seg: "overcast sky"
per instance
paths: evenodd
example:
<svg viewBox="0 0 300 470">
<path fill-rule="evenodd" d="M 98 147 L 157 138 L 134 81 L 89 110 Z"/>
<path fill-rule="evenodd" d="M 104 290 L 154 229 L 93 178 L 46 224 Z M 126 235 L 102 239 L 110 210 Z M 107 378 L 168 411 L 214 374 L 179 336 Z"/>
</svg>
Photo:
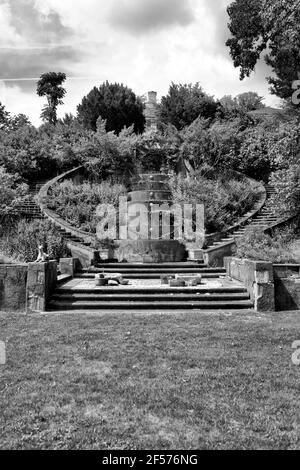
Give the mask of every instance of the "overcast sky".
<svg viewBox="0 0 300 470">
<path fill-rule="evenodd" d="M 166 94 L 171 81 L 178 83 L 191 83 L 200 82 L 204 90 L 218 98 L 226 94 L 234 95 L 249 90 L 256 91 L 265 98 L 266 105 L 277 105 L 279 100 L 269 95 L 265 77 L 270 72 L 262 62 L 251 78 L 240 82 L 239 70 L 234 68 L 228 50 L 224 44 L 228 36 L 226 7 L 232 0 L 0 0 L 0 100 L 12 114 L 23 113 L 28 115 L 34 124 L 39 125 L 39 116 L 45 101 L 35 95 L 36 81 L 26 81 L 22 79 L 39 77 L 42 73 L 50 71 L 62 71 L 72 78 L 66 82 L 67 93 L 64 106 L 60 107 L 59 115 L 69 112 L 75 113 L 77 105 L 93 86 L 101 84 L 104 80 L 121 82 L 131 87 L 139 96 L 150 90 L 156 90 L 160 96 Z"/>
</svg>

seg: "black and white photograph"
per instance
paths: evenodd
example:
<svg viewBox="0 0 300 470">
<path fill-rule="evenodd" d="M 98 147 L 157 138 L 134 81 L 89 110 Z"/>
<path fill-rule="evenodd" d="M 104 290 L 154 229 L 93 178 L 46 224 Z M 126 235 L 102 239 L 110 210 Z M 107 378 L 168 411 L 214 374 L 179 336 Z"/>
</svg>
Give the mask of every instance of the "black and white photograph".
<svg viewBox="0 0 300 470">
<path fill-rule="evenodd" d="M 300 0 L 0 0 L 0 451 L 69 451 L 92 451 L 95 467 L 113 465 L 124 467 L 203 465 L 202 451 L 277 451 L 300 450 Z"/>
</svg>

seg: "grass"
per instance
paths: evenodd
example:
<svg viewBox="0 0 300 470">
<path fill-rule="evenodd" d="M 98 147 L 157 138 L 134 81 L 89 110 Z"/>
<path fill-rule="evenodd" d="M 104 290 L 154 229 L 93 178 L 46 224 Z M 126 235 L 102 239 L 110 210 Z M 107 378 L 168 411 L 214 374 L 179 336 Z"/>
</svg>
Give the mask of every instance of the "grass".
<svg viewBox="0 0 300 470">
<path fill-rule="evenodd" d="M 300 339 L 300 312 L 280 314 L 257 314 L 250 312 L 190 313 L 186 314 L 167 315 L 106 315 L 54 314 L 42 316 L 21 316 L 0 314 L 0 340 L 7 340 L 7 364 L 0 367 L 0 449 L 225 449 L 300 449 L 300 417 L 299 394 L 300 366 L 292 365 L 292 342 Z"/>
</svg>

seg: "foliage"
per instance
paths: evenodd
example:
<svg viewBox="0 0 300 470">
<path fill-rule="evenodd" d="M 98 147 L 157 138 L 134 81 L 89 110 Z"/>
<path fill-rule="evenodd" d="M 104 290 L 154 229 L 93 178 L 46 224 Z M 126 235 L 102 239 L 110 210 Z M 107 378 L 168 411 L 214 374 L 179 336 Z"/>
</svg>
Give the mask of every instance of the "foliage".
<svg viewBox="0 0 300 470">
<path fill-rule="evenodd" d="M 190 125 L 196 118 L 212 119 L 215 117 L 218 107 L 218 105 L 213 98 L 205 93 L 199 83 L 193 84 L 176 84 L 172 83 L 169 88 L 168 94 L 161 99 L 160 112 L 161 123 L 174 125 L 178 129 L 182 129 L 186 126 Z"/>
<path fill-rule="evenodd" d="M 272 203 L 276 208 L 277 212 L 283 216 L 286 215 L 291 215 L 299 212 L 300 202 L 300 168 L 299 164 L 295 164 L 283 169 L 277 171 L 272 174 L 270 182 L 274 186 L 275 192 L 272 196 Z"/>
<path fill-rule="evenodd" d="M 244 236 L 236 239 L 237 249 L 236 255 L 241 258 L 243 258 L 266 261 L 277 263 L 292 263 L 294 262 L 299 263 L 300 260 L 298 255 L 293 254 L 292 246 L 295 236 L 293 230 L 278 230 L 272 237 L 264 232 L 259 228 L 254 228 L 256 229 L 247 230 Z"/>
<path fill-rule="evenodd" d="M 43 245 L 45 251 L 49 255 L 50 259 L 58 259 L 69 255 L 66 243 L 58 230 L 48 221 L 36 221 L 30 222 L 26 220 L 20 220 L 16 226 L 6 231 L 0 240 L 1 251 L 6 255 L 11 257 L 20 262 L 33 262 L 37 257 L 39 245 Z"/>
<path fill-rule="evenodd" d="M 54 185 L 44 201 L 47 206 L 72 225 L 77 228 L 87 232 L 95 233 L 97 224 L 96 209 L 99 204 L 111 204 L 117 208 L 119 203 L 119 197 L 126 194 L 126 188 L 119 184 L 113 184 L 109 181 L 96 184 L 88 182 L 78 185 L 73 184 L 71 181 L 64 181 L 64 182 Z"/>
<path fill-rule="evenodd" d="M 211 233 L 224 230 L 227 227 L 233 225 L 238 218 L 253 207 L 255 200 L 255 187 L 248 183 L 236 180 L 229 176 L 224 172 L 223 176 L 218 176 L 208 168 L 203 168 L 203 171 L 198 171 L 193 178 L 189 179 L 178 176 L 173 176 L 170 182 L 170 186 L 174 203 L 185 204 L 204 204 L 205 208 L 205 218 L 206 232 Z"/>
<path fill-rule="evenodd" d="M 37 94 L 42 97 L 46 96 L 48 104 L 44 108 L 41 115 L 42 120 L 51 124 L 55 125 L 57 121 L 57 106 L 63 104 L 62 100 L 66 93 L 66 90 L 62 86 L 66 79 L 65 73 L 60 73 L 51 72 L 42 74 L 37 84 Z"/>
<path fill-rule="evenodd" d="M 299 45 L 300 37 L 300 11 L 295 2 L 288 2 L 284 0 L 243 0 L 236 0 L 228 6 L 228 13 L 230 18 L 229 29 L 233 36 L 225 42 L 229 48 L 235 67 L 240 67 L 240 79 L 248 77 L 255 67 L 263 52 L 269 50 L 264 58 L 266 63 L 271 67 L 274 75 L 266 79 L 271 85 L 271 92 L 284 99 L 289 99 L 292 94 L 292 82 L 297 79 L 300 65 Z"/>
<path fill-rule="evenodd" d="M 0 166 L 0 230 L 3 223 L 8 223 L 8 219 L 10 219 L 13 215 L 14 209 L 26 198 L 28 191 L 28 186 L 22 182 L 18 174 L 8 174 L 5 168 Z"/>
<path fill-rule="evenodd" d="M 45 175 L 51 175 L 55 172 L 56 166 L 54 155 L 55 155 L 55 150 L 50 136 L 38 130 L 30 125 L 26 124 L 11 131 L 0 130 L 0 165 L 3 165 L 9 173 L 18 173 L 25 179 L 41 178 Z"/>
<path fill-rule="evenodd" d="M 124 127 L 129 127 L 133 124 L 135 133 L 139 133 L 144 130 L 145 120 L 143 113 L 143 105 L 141 101 L 129 87 L 117 83 L 111 84 L 107 81 L 98 88 L 94 87 L 87 96 L 83 98 L 82 102 L 77 106 L 78 118 L 85 128 L 96 131 L 97 127 L 97 121 L 99 117 L 106 121 L 106 132 L 115 131 L 118 135 Z"/>
</svg>

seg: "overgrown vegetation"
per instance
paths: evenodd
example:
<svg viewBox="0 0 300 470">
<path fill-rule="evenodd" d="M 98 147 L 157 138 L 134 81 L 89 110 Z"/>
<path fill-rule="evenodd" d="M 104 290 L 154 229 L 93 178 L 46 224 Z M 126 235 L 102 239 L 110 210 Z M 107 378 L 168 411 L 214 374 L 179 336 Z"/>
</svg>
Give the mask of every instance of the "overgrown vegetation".
<svg viewBox="0 0 300 470">
<path fill-rule="evenodd" d="M 263 232 L 260 228 L 247 231 L 244 236 L 236 239 L 237 247 L 236 255 L 241 258 L 266 261 L 274 263 L 300 263 L 300 253 L 294 249 L 295 233 L 295 229 L 293 228 L 278 230 L 271 236 Z"/>
<path fill-rule="evenodd" d="M 127 193 L 125 186 L 118 184 L 114 184 L 108 181 L 97 184 L 86 182 L 77 185 L 70 181 L 65 181 L 61 183 L 54 185 L 44 201 L 50 210 L 51 209 L 73 226 L 83 231 L 95 233 L 97 224 L 96 210 L 98 205 L 103 204 L 111 204 L 117 208 L 119 203 L 119 197 Z"/>
<path fill-rule="evenodd" d="M 4 227 L 0 241 L 0 252 L 9 257 L 13 260 L 19 262 L 32 262 L 36 260 L 38 252 L 38 246 L 43 245 L 45 251 L 49 255 L 50 259 L 57 259 L 68 256 L 69 254 L 66 243 L 57 229 L 48 221 L 41 220 L 30 222 L 24 219 L 12 226 Z"/>
<path fill-rule="evenodd" d="M 205 210 L 205 220 L 206 232 L 211 233 L 221 231 L 233 224 L 240 217 L 248 211 L 253 208 L 256 198 L 256 192 L 257 188 L 254 183 L 247 181 L 239 181 L 231 176 L 225 174 L 222 176 L 204 169 L 198 171 L 193 178 L 189 179 L 178 176 L 172 177 L 170 183 L 174 203 L 185 204 L 204 204 Z"/>
</svg>

